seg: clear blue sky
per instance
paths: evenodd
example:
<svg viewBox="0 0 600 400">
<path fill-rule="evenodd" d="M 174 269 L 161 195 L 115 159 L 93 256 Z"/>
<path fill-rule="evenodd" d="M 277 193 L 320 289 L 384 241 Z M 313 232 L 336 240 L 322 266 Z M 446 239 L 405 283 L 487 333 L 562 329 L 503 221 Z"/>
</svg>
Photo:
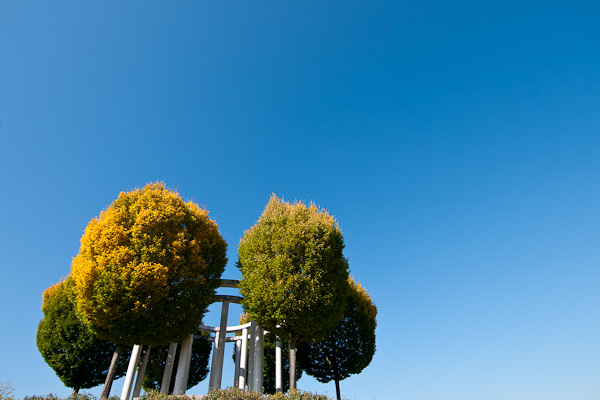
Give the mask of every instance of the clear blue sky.
<svg viewBox="0 0 600 400">
<path fill-rule="evenodd" d="M 377 353 L 367 370 L 342 382 L 342 392 L 348 399 L 465 400 L 598 400 L 600 384 L 600 6 L 591 1 L 352 1 L 170 2 L 64 1 L 52 2 L 7 0 L 0 2 L 0 262 L 1 382 L 12 382 L 18 397 L 52 392 L 65 397 L 70 393 L 44 362 L 34 344 L 43 290 L 68 274 L 86 224 L 122 192 L 159 179 L 209 210 L 229 244 L 229 262 L 224 278 L 240 278 L 234 265 L 239 238 L 257 219 L 272 192 L 289 200 L 312 200 L 336 216 L 344 233 L 352 275 L 367 288 L 378 308 Z M 334 386 L 302 377 L 299 388 L 335 395 Z M 204 394 L 205 382 L 190 392 Z"/>
</svg>

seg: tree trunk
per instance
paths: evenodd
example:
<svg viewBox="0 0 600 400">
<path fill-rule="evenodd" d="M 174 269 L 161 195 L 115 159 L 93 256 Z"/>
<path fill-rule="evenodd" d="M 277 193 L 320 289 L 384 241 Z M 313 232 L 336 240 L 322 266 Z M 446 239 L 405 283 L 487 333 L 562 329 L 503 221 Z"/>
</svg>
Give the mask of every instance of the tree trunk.
<svg viewBox="0 0 600 400">
<path fill-rule="evenodd" d="M 296 389 L 296 344 L 295 340 L 289 342 L 289 386 L 290 392 Z"/>
<path fill-rule="evenodd" d="M 75 386 L 73 389 L 73 391 L 71 395 L 71 397 L 75 397 L 78 393 L 80 389 L 80 387 L 79 386 Z"/>
<path fill-rule="evenodd" d="M 338 367 L 337 358 L 334 356 L 332 356 L 331 359 L 334 374 L 334 378 L 336 387 L 336 392 L 337 400 L 341 400 L 340 383 L 339 385 L 340 379 L 339 371 Z M 336 348 L 337 350 L 337 345 Z"/>
<path fill-rule="evenodd" d="M 99 399 L 100 400 L 107 400 L 110 395 L 112 384 L 117 371 L 117 368 L 120 358 L 122 352 L 124 347 L 123 345 L 116 345 L 111 362 L 107 375 L 105 382 L 104 388 Z"/>
</svg>

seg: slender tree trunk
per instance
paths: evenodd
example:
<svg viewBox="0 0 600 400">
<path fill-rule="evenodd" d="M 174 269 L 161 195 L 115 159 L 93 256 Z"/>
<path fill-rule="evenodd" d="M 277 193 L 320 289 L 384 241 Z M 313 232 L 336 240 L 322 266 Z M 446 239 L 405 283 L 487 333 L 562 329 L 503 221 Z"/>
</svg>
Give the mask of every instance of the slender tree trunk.
<svg viewBox="0 0 600 400">
<path fill-rule="evenodd" d="M 290 392 L 296 389 L 296 341 L 289 341 L 289 386 Z"/>
<path fill-rule="evenodd" d="M 117 367 L 119 362 L 120 357 L 124 347 L 123 345 L 116 345 L 111 362 L 107 375 L 104 387 L 99 400 L 107 400 L 110 395 L 112 384 L 117 371 Z"/>
<path fill-rule="evenodd" d="M 336 388 L 336 392 L 337 400 L 341 400 L 340 383 L 339 385 L 340 380 L 339 369 L 338 370 L 337 356 L 336 358 L 334 354 L 331 358 L 334 375 L 334 377 Z M 337 345 L 336 348 L 337 350 Z"/>
<path fill-rule="evenodd" d="M 75 386 L 73 389 L 73 391 L 71 395 L 71 397 L 75 397 L 75 395 L 77 395 L 80 389 L 80 387 L 79 386 Z"/>
</svg>

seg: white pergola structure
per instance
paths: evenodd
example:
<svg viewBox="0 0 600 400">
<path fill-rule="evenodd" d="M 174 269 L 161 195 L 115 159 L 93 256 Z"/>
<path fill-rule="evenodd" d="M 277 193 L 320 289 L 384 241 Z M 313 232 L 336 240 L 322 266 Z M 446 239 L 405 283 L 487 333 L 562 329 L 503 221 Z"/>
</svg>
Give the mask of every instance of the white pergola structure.
<svg viewBox="0 0 600 400">
<path fill-rule="evenodd" d="M 235 369 L 233 386 L 245 391 L 247 385 L 249 390 L 262 392 L 262 383 L 264 356 L 264 336 L 265 332 L 254 320 L 243 325 L 227 326 L 229 303 L 241 303 L 241 296 L 221 295 L 216 295 L 216 302 L 222 302 L 220 325 L 216 327 L 201 325 L 197 330 L 211 334 L 209 340 L 213 342 L 213 347 L 209 383 L 209 390 L 213 388 L 221 388 L 221 384 L 226 342 L 235 342 Z M 141 345 L 135 345 L 133 348 L 120 400 L 129 400 L 133 390 L 133 397 L 139 397 L 147 363 L 150 347 L 143 349 Z M 186 394 L 192 351 L 192 346 L 195 335 L 191 334 L 182 341 L 173 394 Z M 174 367 L 173 362 L 178 344 L 170 343 L 162 381 L 160 393 L 168 394 L 169 385 Z M 276 390 L 280 392 L 282 388 L 281 369 L 281 341 L 277 340 L 276 345 Z M 238 280 L 221 280 L 221 288 L 237 288 Z M 241 332 L 241 335 L 228 337 L 227 333 Z M 135 386 L 133 382 L 136 375 Z"/>
</svg>

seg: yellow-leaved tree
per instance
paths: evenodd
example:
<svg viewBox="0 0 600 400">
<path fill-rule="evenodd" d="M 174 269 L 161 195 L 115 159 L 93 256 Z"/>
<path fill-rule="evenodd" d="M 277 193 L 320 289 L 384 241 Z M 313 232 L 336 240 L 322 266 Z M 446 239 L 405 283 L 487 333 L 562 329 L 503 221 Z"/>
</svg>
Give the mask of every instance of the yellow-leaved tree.
<svg viewBox="0 0 600 400">
<path fill-rule="evenodd" d="M 178 341 L 196 331 L 208 306 L 212 302 L 226 263 L 226 243 L 219 233 L 216 223 L 208 217 L 208 212 L 192 202 L 184 202 L 177 193 L 166 188 L 163 183 L 151 183 L 140 189 L 120 193 L 117 199 L 97 217 L 90 221 L 82 237 L 79 254 L 73 259 L 71 275 L 75 282 L 74 292 L 78 311 L 91 331 L 101 339 L 124 345 L 146 345 L 159 346 Z M 110 391 L 110 370 L 106 385 Z"/>
</svg>

